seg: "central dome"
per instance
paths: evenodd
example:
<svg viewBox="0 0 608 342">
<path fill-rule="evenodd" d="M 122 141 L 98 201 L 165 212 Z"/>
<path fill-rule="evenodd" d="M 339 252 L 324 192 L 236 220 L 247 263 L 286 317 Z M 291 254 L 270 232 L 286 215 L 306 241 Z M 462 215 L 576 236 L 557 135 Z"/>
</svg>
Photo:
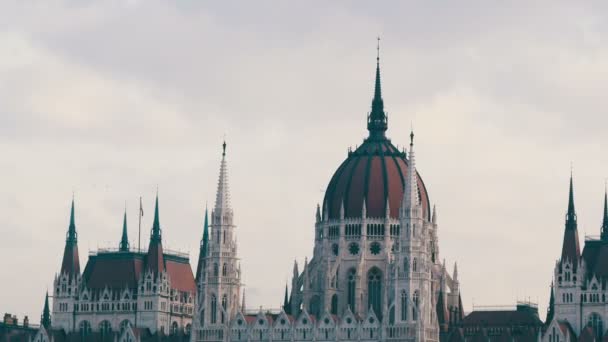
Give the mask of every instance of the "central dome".
<svg viewBox="0 0 608 342">
<path fill-rule="evenodd" d="M 354 151 L 349 152 L 348 157 L 340 166 L 331 179 L 327 188 L 323 204 L 324 214 L 330 219 L 340 219 L 342 203 L 344 207 L 344 217 L 361 217 L 364 200 L 366 204 L 366 217 L 385 217 L 389 206 L 389 215 L 393 218 L 398 218 L 408 174 L 408 162 L 405 152 L 400 152 L 385 135 L 388 125 L 387 115 L 384 111 L 381 93 L 379 60 L 377 62 L 375 88 L 371 111 L 368 116 L 367 127 L 370 135 L 359 148 Z M 430 221 L 430 209 L 428 193 L 419 174 L 417 174 L 419 196 L 423 209 L 424 217 Z"/>
</svg>

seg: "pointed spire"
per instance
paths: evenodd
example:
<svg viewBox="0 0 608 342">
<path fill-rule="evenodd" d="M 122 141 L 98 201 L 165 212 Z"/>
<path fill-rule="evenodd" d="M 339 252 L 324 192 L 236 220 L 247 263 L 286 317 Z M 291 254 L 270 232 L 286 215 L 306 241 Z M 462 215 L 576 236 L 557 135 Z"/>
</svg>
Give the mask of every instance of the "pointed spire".
<svg viewBox="0 0 608 342">
<path fill-rule="evenodd" d="M 457 262 L 454 263 L 453 275 L 452 277 L 454 282 L 458 282 L 458 275 Z"/>
<path fill-rule="evenodd" d="M 571 220 L 576 221 L 576 215 L 574 203 L 573 188 L 573 178 L 572 173 L 570 177 L 569 192 L 569 198 L 567 216 L 567 220 Z"/>
<path fill-rule="evenodd" d="M 161 230 L 159 220 L 159 200 L 158 191 L 157 191 L 155 203 L 155 208 L 153 225 L 152 230 L 151 241 L 161 241 Z"/>
<path fill-rule="evenodd" d="M 224 141 L 222 145 L 222 157 L 221 161 L 219 178 L 218 183 L 215 206 L 215 211 L 219 212 L 223 210 L 226 211 L 231 211 L 230 200 L 230 196 L 228 182 L 228 174 L 226 158 L 226 142 Z"/>
<path fill-rule="evenodd" d="M 321 215 L 320 206 L 321 205 L 317 204 L 316 211 L 316 222 L 320 222 L 321 220 Z"/>
<path fill-rule="evenodd" d="M 385 132 L 387 129 L 387 117 L 384 111 L 384 106 L 381 91 L 381 85 L 380 68 L 379 45 L 380 39 L 378 36 L 377 55 L 377 60 L 375 80 L 374 95 L 372 102 L 371 112 L 368 117 L 367 127 L 371 138 L 383 139 L 385 136 Z"/>
<path fill-rule="evenodd" d="M 147 263 L 147 269 L 153 272 L 157 275 L 165 271 L 164 254 L 162 246 L 162 241 L 160 224 L 159 215 L 159 201 L 158 190 L 157 192 L 155 203 L 155 211 L 153 224 L 149 247 L 146 261 Z"/>
<path fill-rule="evenodd" d="M 203 234 L 200 247 L 199 254 L 199 259 L 197 267 L 196 277 L 197 283 L 200 279 L 202 275 L 203 277 L 203 273 L 205 266 L 205 258 L 207 257 L 209 241 L 208 209 L 206 205 L 205 210 L 204 221 Z"/>
<path fill-rule="evenodd" d="M 345 211 L 344 198 L 342 202 L 341 200 L 340 215 L 340 219 L 343 220 L 345 217 Z"/>
<path fill-rule="evenodd" d="M 362 218 L 366 218 L 367 216 L 367 206 L 365 197 L 363 198 L 362 211 Z"/>
<path fill-rule="evenodd" d="M 549 305 L 547 309 L 547 314 L 545 324 L 546 325 L 550 324 L 553 319 L 554 315 L 554 306 L 555 302 L 554 295 L 554 284 L 552 280 L 551 284 Z"/>
<path fill-rule="evenodd" d="M 286 282 L 285 287 L 285 289 L 283 306 L 283 310 L 287 313 L 289 314 L 290 310 L 289 296 L 288 291 L 288 286 Z"/>
<path fill-rule="evenodd" d="M 605 184 L 605 186 L 604 207 L 602 225 L 601 230 L 601 239 L 604 241 L 608 241 L 608 193 Z"/>
<path fill-rule="evenodd" d="M 48 332 L 48 330 L 51 326 L 51 318 L 49 304 L 49 299 L 48 290 L 47 290 L 45 298 L 43 313 L 41 317 L 41 324 Z"/>
<path fill-rule="evenodd" d="M 127 218 L 126 207 L 125 209 L 123 221 L 123 225 L 121 241 L 119 245 L 119 250 L 125 252 L 125 251 L 129 251 L 130 245 L 128 240 L 127 229 Z"/>
<path fill-rule="evenodd" d="M 411 130 L 410 139 L 410 149 L 409 154 L 408 173 L 406 182 L 402 207 L 405 209 L 410 209 L 415 207 L 419 205 L 419 199 L 418 186 L 416 165 L 415 161 L 414 144 L 414 134 Z"/>
<path fill-rule="evenodd" d="M 573 177 L 571 172 L 569 186 L 568 211 L 567 211 L 562 251 L 562 261 L 570 260 L 576 267 L 580 253 L 580 247 L 578 237 L 577 224 L 577 220 L 574 203 Z"/>
<path fill-rule="evenodd" d="M 71 205 L 70 218 L 70 222 L 67 236 L 66 241 L 72 243 L 76 243 L 77 241 L 77 235 L 75 223 L 75 219 L 74 200 L 74 196 L 72 199 Z"/>
<path fill-rule="evenodd" d="M 436 207 L 437 206 L 433 205 L 432 216 L 432 220 L 431 220 L 433 224 L 436 224 L 437 222 L 437 218 Z"/>
<path fill-rule="evenodd" d="M 77 235 L 75 223 L 75 212 L 74 197 L 72 197 L 71 207 L 70 214 L 70 221 L 67 234 L 66 235 L 66 245 L 65 245 L 61 268 L 61 274 L 67 273 L 71 278 L 80 275 L 79 257 L 77 241 Z"/>
</svg>

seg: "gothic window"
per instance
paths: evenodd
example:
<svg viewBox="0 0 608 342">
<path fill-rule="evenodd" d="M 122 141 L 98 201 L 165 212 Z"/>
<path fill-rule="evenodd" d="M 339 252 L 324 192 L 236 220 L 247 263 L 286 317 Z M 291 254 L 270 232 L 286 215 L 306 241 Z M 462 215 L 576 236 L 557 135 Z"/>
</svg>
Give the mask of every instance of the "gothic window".
<svg viewBox="0 0 608 342">
<path fill-rule="evenodd" d="M 598 338 L 599 339 L 601 339 L 603 334 L 603 323 L 600 315 L 596 313 L 592 313 L 589 317 L 587 325 L 592 328 L 595 334 Z"/>
<path fill-rule="evenodd" d="M 409 274 L 409 263 L 408 258 L 404 258 L 404 274 L 407 275 Z"/>
<path fill-rule="evenodd" d="M 413 258 L 412 265 L 412 270 L 413 272 L 417 272 L 417 259 L 415 258 Z"/>
<path fill-rule="evenodd" d="M 331 314 L 336 315 L 338 314 L 338 298 L 337 294 L 335 294 L 332 296 L 331 303 Z"/>
<path fill-rule="evenodd" d="M 407 297 L 407 293 L 404 291 L 402 291 L 401 294 L 401 319 L 402 321 L 406 321 L 407 319 L 407 312 L 408 308 Z"/>
<path fill-rule="evenodd" d="M 413 320 L 417 320 L 418 309 L 419 299 L 419 293 L 417 289 L 414 293 L 413 298 L 413 305 L 414 303 L 412 310 L 412 318 Z"/>
<path fill-rule="evenodd" d="M 222 267 L 222 276 L 225 276 L 223 277 L 227 276 L 227 265 L 225 262 Z"/>
<path fill-rule="evenodd" d="M 372 308 L 377 317 L 381 318 L 382 312 L 381 306 L 382 302 L 382 297 L 381 293 L 382 285 L 382 276 L 380 270 L 377 268 L 372 268 L 368 274 L 368 307 Z"/>
<path fill-rule="evenodd" d="M 217 321 L 217 299 L 215 295 L 213 293 L 211 296 L 211 324 L 215 324 Z"/>
<path fill-rule="evenodd" d="M 347 294 L 347 304 L 352 312 L 356 311 L 355 310 L 355 301 L 356 295 L 355 291 L 356 287 L 356 270 L 352 269 L 348 271 L 347 280 L 348 285 Z"/>
<path fill-rule="evenodd" d="M 91 326 L 89 322 L 85 320 L 80 322 L 79 327 L 80 334 L 83 338 L 87 336 L 91 333 Z"/>
<path fill-rule="evenodd" d="M 179 330 L 178 323 L 175 321 L 174 321 L 171 326 L 170 333 L 172 335 L 177 335 L 178 333 L 178 328 Z"/>
<path fill-rule="evenodd" d="M 101 322 L 99 326 L 100 334 L 101 332 L 102 336 L 109 336 L 112 330 L 111 328 L 111 324 L 109 321 L 105 320 Z"/>
<path fill-rule="evenodd" d="M 219 272 L 219 267 L 217 263 L 214 263 L 213 268 L 213 274 L 216 278 L 218 276 Z"/>
<path fill-rule="evenodd" d="M 335 256 L 337 256 L 339 252 L 339 245 L 336 243 L 335 242 L 332 246 L 332 251 Z"/>
<path fill-rule="evenodd" d="M 187 324 L 185 328 L 185 333 L 186 335 L 190 335 L 191 331 L 191 324 Z"/>
</svg>

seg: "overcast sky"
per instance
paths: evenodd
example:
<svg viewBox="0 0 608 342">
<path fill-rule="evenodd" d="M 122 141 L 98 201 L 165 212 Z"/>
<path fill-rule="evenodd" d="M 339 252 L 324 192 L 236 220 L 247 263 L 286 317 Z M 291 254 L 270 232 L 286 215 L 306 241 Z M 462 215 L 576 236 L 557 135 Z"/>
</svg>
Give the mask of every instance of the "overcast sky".
<svg viewBox="0 0 608 342">
<path fill-rule="evenodd" d="M 467 312 L 474 305 L 511 305 L 521 298 L 539 302 L 543 319 L 554 265 L 560 253 L 571 161 L 574 166 L 576 204 L 581 242 L 586 234 L 600 234 L 604 180 L 608 173 L 607 135 L 608 123 L 608 7 L 538 1 L 526 8 L 503 2 L 459 2 L 279 1 L 113 1 L 3 1 L 0 7 L 0 258 L 4 266 L 0 276 L 0 311 L 29 316 L 36 322 L 42 310 L 44 294 L 60 267 L 73 190 L 76 198 L 76 220 L 82 269 L 89 251 L 118 244 L 126 200 L 130 239 L 136 241 L 138 197 L 143 196 L 146 214 L 142 226 L 142 241 L 148 241 L 157 184 L 160 192 L 160 216 L 165 247 L 189 252 L 193 266 L 197 262 L 205 202 L 214 203 L 223 135 L 227 136 L 231 194 L 249 306 L 278 308 L 294 261 L 312 255 L 315 210 L 334 171 L 346 157 L 348 147 L 360 144 L 366 134 L 365 118 L 371 103 L 377 35 L 381 35 L 383 94 L 389 117 L 389 135 L 396 145 L 407 144 L 411 122 L 416 132 L 417 164 L 438 213 L 441 258 L 458 263 L 463 299 Z"/>
</svg>

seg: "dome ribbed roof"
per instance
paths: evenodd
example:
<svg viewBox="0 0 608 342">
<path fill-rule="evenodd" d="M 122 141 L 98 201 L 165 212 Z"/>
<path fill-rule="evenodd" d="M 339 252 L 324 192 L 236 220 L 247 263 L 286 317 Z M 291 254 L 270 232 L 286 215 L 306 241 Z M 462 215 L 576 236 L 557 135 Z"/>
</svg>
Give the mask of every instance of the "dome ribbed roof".
<svg viewBox="0 0 608 342">
<path fill-rule="evenodd" d="M 364 198 L 367 206 L 367 217 L 385 217 L 386 213 L 387 197 L 391 218 L 398 218 L 408 172 L 408 162 L 404 153 L 399 151 L 388 139 L 384 139 L 372 141 L 368 139 L 358 148 L 349 154 L 348 158 L 342 163 L 329 182 L 325 195 L 323 207 L 330 219 L 340 219 L 340 210 L 343 201 L 345 217 L 361 217 Z M 418 181 L 419 197 L 422 202 L 424 217 L 430 220 L 430 201 L 424 184 L 418 173 Z"/>
</svg>

